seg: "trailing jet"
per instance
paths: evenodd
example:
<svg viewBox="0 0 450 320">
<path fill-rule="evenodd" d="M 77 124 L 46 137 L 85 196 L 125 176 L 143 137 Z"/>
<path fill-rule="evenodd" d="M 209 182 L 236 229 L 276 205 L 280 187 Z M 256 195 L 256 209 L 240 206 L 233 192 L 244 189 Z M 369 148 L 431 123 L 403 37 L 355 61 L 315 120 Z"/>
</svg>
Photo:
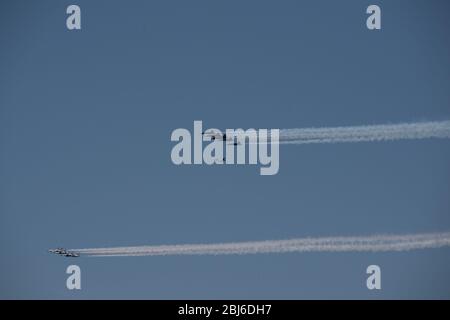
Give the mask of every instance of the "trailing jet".
<svg viewBox="0 0 450 320">
<path fill-rule="evenodd" d="M 81 256 L 77 253 L 73 252 L 69 252 L 64 255 L 67 257 L 78 257 Z"/>
<path fill-rule="evenodd" d="M 63 248 L 55 248 L 57 249 L 53 249 L 47 250 L 51 253 L 63 255 L 67 253 L 67 251 Z"/>
<path fill-rule="evenodd" d="M 79 253 L 74 252 L 70 251 L 65 250 L 67 249 L 61 248 L 55 248 L 57 249 L 53 249 L 47 250 L 51 253 L 56 254 L 67 257 L 78 257 L 80 256 Z"/>
<path fill-rule="evenodd" d="M 203 136 L 208 137 L 213 141 L 217 139 L 217 140 L 224 141 L 233 141 L 235 137 L 231 136 L 227 136 L 226 133 L 221 133 L 223 132 L 211 129 L 209 129 L 203 132 L 202 133 Z"/>
<path fill-rule="evenodd" d="M 239 141 L 237 136 L 233 135 L 228 135 L 225 133 L 220 132 L 222 131 L 217 131 L 213 129 L 209 129 L 201 133 L 203 136 L 208 137 L 213 141 L 215 140 L 222 141 L 226 141 L 228 145 L 235 145 L 233 146 L 241 145 L 241 142 Z M 236 137 L 236 142 L 235 140 Z"/>
</svg>

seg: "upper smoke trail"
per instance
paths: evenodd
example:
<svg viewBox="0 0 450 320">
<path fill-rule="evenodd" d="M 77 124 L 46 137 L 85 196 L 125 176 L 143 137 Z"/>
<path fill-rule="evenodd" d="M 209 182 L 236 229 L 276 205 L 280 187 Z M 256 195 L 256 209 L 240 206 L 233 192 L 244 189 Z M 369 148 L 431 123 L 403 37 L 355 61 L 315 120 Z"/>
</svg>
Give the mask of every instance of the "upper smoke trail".
<svg viewBox="0 0 450 320">
<path fill-rule="evenodd" d="M 92 256 L 144 256 L 167 255 L 213 255 L 236 254 L 278 253 L 293 252 L 346 252 L 350 251 L 355 252 L 404 251 L 416 249 L 436 248 L 450 246 L 450 232 L 445 233 L 435 233 L 404 235 L 384 235 L 361 237 L 332 237 L 308 238 L 285 240 L 276 240 L 248 242 L 206 244 L 160 245 L 154 246 L 121 247 L 107 248 L 79 249 L 69 250 L 82 254 Z"/>
<path fill-rule="evenodd" d="M 315 128 L 281 129 L 280 131 L 279 144 L 299 144 L 322 143 L 354 142 L 410 139 L 441 138 L 450 138 L 450 121 L 435 121 L 431 122 L 403 123 L 399 124 L 370 125 L 360 126 L 336 127 Z M 249 143 L 256 143 L 254 141 Z"/>
</svg>

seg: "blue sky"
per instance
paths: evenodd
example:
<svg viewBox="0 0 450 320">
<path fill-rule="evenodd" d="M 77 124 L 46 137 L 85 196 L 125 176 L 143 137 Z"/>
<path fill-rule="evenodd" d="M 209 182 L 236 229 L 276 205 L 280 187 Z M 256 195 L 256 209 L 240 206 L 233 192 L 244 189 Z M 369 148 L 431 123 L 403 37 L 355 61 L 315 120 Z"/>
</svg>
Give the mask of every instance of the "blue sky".
<svg viewBox="0 0 450 320">
<path fill-rule="evenodd" d="M 67 31 L 65 8 L 74 2 L 44 0 L 40 1 L 3 1 L 0 6 L 0 140 L 0 245 L 1 251 L 0 298 L 125 298 L 152 299 L 179 298 L 364 298 L 450 298 L 450 252 L 449 248 L 397 253 L 341 253 L 275 254 L 239 256 L 204 256 L 66 259 L 48 254 L 46 249 L 59 246 L 71 248 L 135 245 L 219 242 L 293 238 L 308 236 L 358 235 L 446 231 L 450 230 L 450 141 L 428 140 L 280 147 L 280 172 L 273 176 L 260 176 L 258 166 L 174 166 L 170 160 L 170 133 L 177 128 L 192 128 L 194 120 L 202 120 L 205 127 L 230 128 L 288 128 L 369 124 L 450 119 L 449 4 L 445 1 L 375 1 L 382 8 L 382 31 L 367 31 L 365 9 L 373 2 L 356 0 L 264 1 L 75 1 L 82 9 L 82 31 Z M 71 262 L 80 265 L 82 273 L 82 291 L 66 290 L 66 269 Z M 367 265 L 378 264 L 382 271 L 382 291 L 368 291 L 365 285 Z"/>
</svg>

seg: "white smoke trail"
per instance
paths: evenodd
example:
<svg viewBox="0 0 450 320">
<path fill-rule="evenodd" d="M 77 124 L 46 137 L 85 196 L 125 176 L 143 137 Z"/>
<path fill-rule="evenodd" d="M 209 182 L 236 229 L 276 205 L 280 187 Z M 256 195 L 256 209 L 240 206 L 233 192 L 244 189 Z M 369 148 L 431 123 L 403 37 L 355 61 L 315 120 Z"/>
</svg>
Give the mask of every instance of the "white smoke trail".
<svg viewBox="0 0 450 320">
<path fill-rule="evenodd" d="M 333 237 L 305 238 L 285 240 L 271 240 L 265 241 L 204 244 L 163 245 L 147 246 L 125 247 L 79 249 L 68 250 L 84 255 L 93 256 L 151 256 L 174 255 L 215 255 L 238 254 L 280 253 L 293 252 L 369 252 L 392 251 L 405 251 L 417 249 L 436 248 L 450 246 L 450 232 L 444 233 L 435 233 L 400 235 L 380 235 L 360 237 Z"/>
<path fill-rule="evenodd" d="M 450 121 L 445 121 L 423 122 L 409 123 L 393 124 L 338 127 L 285 129 L 280 130 L 279 144 L 300 144 L 323 143 L 354 142 L 393 140 L 406 139 L 444 138 L 450 138 Z M 256 143 L 256 141 L 252 141 L 249 143 Z M 264 142 L 260 140 L 259 143 Z"/>
</svg>

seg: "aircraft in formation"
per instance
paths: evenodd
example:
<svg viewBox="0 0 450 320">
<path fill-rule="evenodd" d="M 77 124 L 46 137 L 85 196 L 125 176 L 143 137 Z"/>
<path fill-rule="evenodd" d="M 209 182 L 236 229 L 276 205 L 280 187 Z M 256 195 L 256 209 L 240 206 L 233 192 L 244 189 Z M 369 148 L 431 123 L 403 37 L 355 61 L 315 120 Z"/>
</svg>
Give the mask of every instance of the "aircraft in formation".
<svg viewBox="0 0 450 320">
<path fill-rule="evenodd" d="M 75 252 L 69 251 L 63 248 L 55 248 L 57 249 L 53 249 L 47 250 L 51 253 L 56 254 L 67 257 L 77 257 L 81 256 L 79 254 Z"/>
<path fill-rule="evenodd" d="M 219 131 L 216 131 L 212 129 L 210 129 L 203 132 L 202 131 L 202 135 L 211 139 L 211 141 L 217 140 L 220 141 L 224 141 L 231 145 L 231 144 L 237 146 L 235 145 L 239 145 L 242 143 L 239 141 L 235 141 L 235 137 L 236 139 L 238 137 L 228 135 Z"/>
</svg>

